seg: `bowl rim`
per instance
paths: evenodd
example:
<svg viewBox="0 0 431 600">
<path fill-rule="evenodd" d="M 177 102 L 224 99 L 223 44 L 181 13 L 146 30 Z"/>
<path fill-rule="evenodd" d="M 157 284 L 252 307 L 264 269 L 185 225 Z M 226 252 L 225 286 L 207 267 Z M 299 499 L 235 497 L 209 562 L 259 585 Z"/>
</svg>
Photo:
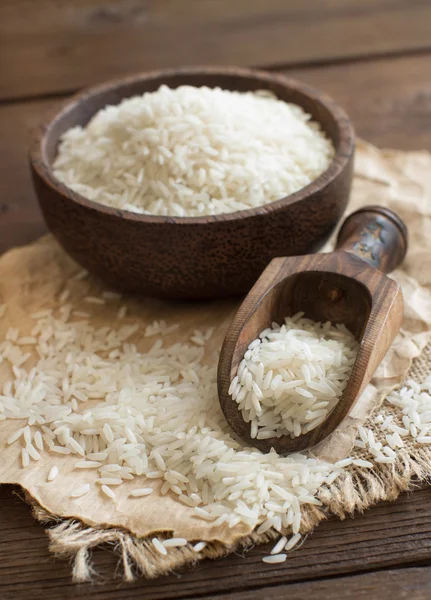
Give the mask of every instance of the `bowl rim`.
<svg viewBox="0 0 431 600">
<path fill-rule="evenodd" d="M 29 160 L 32 167 L 45 184 L 69 200 L 87 209 L 99 212 L 108 216 L 120 217 L 125 220 L 150 224 L 163 224 L 194 225 L 226 222 L 262 216 L 279 210 L 307 199 L 311 194 L 323 189 L 341 173 L 353 155 L 355 147 L 355 133 L 352 123 L 344 110 L 327 95 L 315 88 L 295 79 L 287 77 L 282 74 L 247 68 L 219 66 L 196 66 L 139 72 L 125 77 L 117 78 L 84 89 L 68 98 L 60 107 L 56 107 L 42 123 L 33 131 L 29 151 Z M 89 199 L 70 189 L 55 176 L 51 165 L 47 159 L 45 148 L 46 139 L 53 125 L 59 121 L 79 104 L 83 104 L 91 97 L 112 91 L 135 82 L 159 80 L 162 86 L 164 78 L 199 74 L 214 76 L 235 76 L 241 78 L 254 79 L 258 82 L 278 84 L 301 93 L 322 106 L 332 115 L 339 132 L 339 142 L 334 155 L 327 169 L 306 186 L 295 192 L 263 205 L 237 211 L 212 215 L 190 216 L 165 216 L 137 213 L 122 209 L 113 208 Z"/>
</svg>

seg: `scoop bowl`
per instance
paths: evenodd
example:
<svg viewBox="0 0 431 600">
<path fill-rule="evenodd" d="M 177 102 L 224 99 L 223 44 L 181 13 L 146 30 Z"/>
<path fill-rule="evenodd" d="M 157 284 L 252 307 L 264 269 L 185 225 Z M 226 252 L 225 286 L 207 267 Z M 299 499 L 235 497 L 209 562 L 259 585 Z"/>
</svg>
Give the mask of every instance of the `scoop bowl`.
<svg viewBox="0 0 431 600">
<path fill-rule="evenodd" d="M 300 451 L 313 447 L 328 437 L 351 411 L 398 333 L 403 317 L 403 298 L 400 284 L 385 275 L 395 269 L 403 260 L 407 250 L 407 227 L 395 212 L 380 206 L 367 206 L 350 215 L 343 224 L 338 235 L 336 251 L 326 254 L 273 259 L 240 306 L 227 332 L 221 351 L 218 368 L 218 389 L 220 405 L 227 420 L 236 434 L 248 444 L 266 452 L 272 448 L 282 454 Z M 314 321 L 345 325 L 359 343 L 359 349 L 347 383 L 337 403 L 318 426 L 310 431 L 293 438 L 286 433 L 280 437 L 261 439 L 251 437 L 251 424 L 246 422 L 237 404 L 229 394 L 229 386 L 249 345 L 260 333 L 274 322 L 283 323 L 285 316 L 292 316 L 300 311 Z"/>
</svg>

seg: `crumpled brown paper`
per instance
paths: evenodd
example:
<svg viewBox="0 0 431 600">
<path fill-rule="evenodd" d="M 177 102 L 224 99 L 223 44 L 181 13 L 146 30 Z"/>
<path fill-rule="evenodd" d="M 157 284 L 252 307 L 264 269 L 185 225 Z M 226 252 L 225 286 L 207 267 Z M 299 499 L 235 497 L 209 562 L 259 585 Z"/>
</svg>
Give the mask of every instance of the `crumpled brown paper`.
<svg viewBox="0 0 431 600">
<path fill-rule="evenodd" d="M 431 337 L 431 187 L 431 155 L 425 152 L 411 153 L 381 151 L 360 141 L 357 151 L 353 192 L 348 212 L 366 204 L 381 204 L 395 209 L 409 226 L 410 244 L 408 255 L 403 266 L 392 275 L 402 285 L 406 310 L 402 328 L 393 345 L 352 413 L 332 436 L 317 449 L 318 456 L 337 461 L 349 453 L 358 423 L 362 422 L 390 388 L 402 381 L 413 359 L 418 356 Z M 141 538 L 157 531 L 169 531 L 172 535 L 193 540 L 218 540 L 228 545 L 251 531 L 245 524 L 229 530 L 226 526 L 217 527 L 194 517 L 191 510 L 168 495 L 153 494 L 139 500 L 127 498 L 131 487 L 141 487 L 137 482 L 124 483 L 116 492 L 117 498 L 115 503 L 99 494 L 95 485 L 83 498 L 71 499 L 70 492 L 78 483 L 93 482 L 99 476 L 93 471 L 78 472 L 72 470 L 77 457 L 43 455 L 42 461 L 32 463 L 27 469 L 21 469 L 19 444 L 7 446 L 6 441 L 13 431 L 22 426 L 22 420 L 0 421 L 0 446 L 2 450 L 0 469 L 0 483 L 20 483 L 49 513 L 63 517 L 75 517 L 92 526 L 121 526 Z M 0 303 L 7 303 L 6 315 L 0 320 L 0 340 L 9 327 L 18 327 L 22 335 L 28 335 L 34 324 L 30 315 L 45 308 L 55 307 L 66 283 L 79 269 L 62 251 L 50 235 L 25 248 L 12 250 L 0 258 Z M 213 325 L 216 329 L 207 360 L 215 360 L 213 352 L 219 347 L 238 303 L 230 301 L 207 304 L 201 306 L 168 304 L 153 300 L 130 298 L 127 302 L 129 309 L 129 322 L 146 324 L 159 319 L 180 324 L 180 329 L 169 336 L 171 341 L 189 336 L 194 329 Z M 88 311 L 89 307 L 82 299 L 85 295 L 97 295 L 102 290 L 98 282 L 84 280 L 67 283 L 72 292 L 71 300 L 77 309 Z M 114 303 L 95 311 L 95 324 L 106 324 L 114 319 L 119 305 Z M 61 474 L 52 482 L 45 481 L 52 464 L 58 464 Z M 0 367 L 0 388 L 10 376 L 9 368 L 4 362 Z M 143 351 L 148 341 L 138 335 L 134 341 Z"/>
</svg>

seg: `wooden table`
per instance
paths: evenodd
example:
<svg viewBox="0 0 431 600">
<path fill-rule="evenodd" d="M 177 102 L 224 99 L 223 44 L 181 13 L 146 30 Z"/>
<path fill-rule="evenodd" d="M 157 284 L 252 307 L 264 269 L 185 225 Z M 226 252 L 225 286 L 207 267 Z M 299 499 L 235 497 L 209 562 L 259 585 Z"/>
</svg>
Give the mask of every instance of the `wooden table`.
<svg viewBox="0 0 431 600">
<path fill-rule="evenodd" d="M 32 241 L 45 231 L 31 186 L 26 157 L 29 132 L 57 102 L 83 86 L 139 70 L 200 63 L 249 65 L 289 73 L 328 92 L 350 113 L 359 135 L 378 145 L 411 150 L 431 148 L 431 2 L 420 0 L 86 0 L 71 2 L 65 0 L 1 0 L 0 11 L 0 251 Z M 110 549 L 95 552 L 95 564 L 101 578 L 97 584 L 72 585 L 69 564 L 50 557 L 43 528 L 33 520 L 17 489 L 5 485 L 0 491 L 0 599 L 63 599 L 67 598 L 140 599 L 196 598 L 234 600 L 289 598 L 342 599 L 427 599 L 431 597 L 431 490 L 421 488 L 391 504 L 384 504 L 346 521 L 331 520 L 320 526 L 284 565 L 263 565 L 261 558 L 269 550 L 262 545 L 248 553 L 246 558 L 236 555 L 215 562 L 207 561 L 192 570 L 153 581 L 138 580 L 128 585 L 115 576 L 116 560 Z"/>
</svg>

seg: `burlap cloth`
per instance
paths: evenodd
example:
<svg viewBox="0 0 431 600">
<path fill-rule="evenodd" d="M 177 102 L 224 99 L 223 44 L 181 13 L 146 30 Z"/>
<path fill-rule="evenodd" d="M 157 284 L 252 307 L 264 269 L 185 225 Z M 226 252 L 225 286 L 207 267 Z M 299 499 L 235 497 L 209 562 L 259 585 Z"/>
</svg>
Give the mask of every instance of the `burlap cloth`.
<svg viewBox="0 0 431 600">
<path fill-rule="evenodd" d="M 50 549 L 57 554 L 74 558 L 74 576 L 77 581 L 91 577 L 89 554 L 92 548 L 105 543 L 115 544 L 121 556 L 125 578 L 131 580 L 137 571 L 148 577 L 155 577 L 206 557 L 214 558 L 230 552 L 239 546 L 265 542 L 278 534 L 270 532 L 260 537 L 244 525 L 231 529 L 225 526 L 217 527 L 193 517 L 192 511 L 168 495 L 160 496 L 157 491 L 138 503 L 128 500 L 127 484 L 121 486 L 116 503 L 101 497 L 94 485 L 87 496 L 72 501 L 69 496 L 78 476 L 73 469 L 76 457 L 55 456 L 61 472 L 54 485 L 45 481 L 47 473 L 54 462 L 46 452 L 40 461 L 23 470 L 20 466 L 18 443 L 7 447 L 6 440 L 23 422 L 6 420 L 0 423 L 0 445 L 2 452 L 0 483 L 19 483 L 24 489 L 37 519 L 49 523 Z M 366 426 L 375 429 L 370 414 L 380 406 L 386 394 L 409 375 L 419 382 L 431 369 L 431 295 L 431 155 L 426 152 L 381 151 L 360 141 L 357 150 L 353 191 L 349 212 L 365 204 L 382 204 L 396 210 L 409 226 L 410 244 L 407 260 L 392 276 L 402 285 L 405 302 L 405 315 L 402 329 L 354 411 L 331 438 L 317 450 L 318 455 L 328 460 L 338 460 L 350 454 L 358 424 L 368 420 Z M 0 302 L 7 305 L 6 315 L 0 321 L 0 340 L 9 327 L 17 327 L 25 337 L 34 325 L 30 315 L 39 310 L 57 306 L 59 296 L 67 284 L 75 307 L 83 310 L 83 296 L 98 294 L 103 288 L 98 281 L 69 281 L 79 269 L 62 251 L 50 235 L 29 246 L 12 250 L 0 258 Z M 308 532 L 331 513 L 342 517 L 358 509 L 362 510 L 380 500 L 390 500 L 409 487 L 413 477 L 425 478 L 431 464 L 431 448 L 407 443 L 393 465 L 378 465 L 372 470 L 351 467 L 330 486 L 320 491 L 323 507 L 305 506 L 300 532 Z M 208 360 L 215 360 L 214 353 L 220 345 L 229 322 L 237 306 L 237 302 L 221 302 L 197 306 L 174 306 L 154 300 L 125 299 L 129 309 L 129 322 L 147 324 L 158 318 L 180 323 L 180 329 L 172 335 L 172 341 L 187 336 L 195 329 L 214 325 L 216 332 L 208 352 Z M 159 555 L 147 538 L 155 533 L 161 537 L 182 536 L 192 541 L 205 540 L 209 545 L 197 556 L 190 545 L 169 551 L 167 556 Z M 114 302 L 96 313 L 93 320 L 96 326 L 111 322 L 118 307 Z M 9 367 L 4 363 L 0 365 L 0 387 L 10 376 Z M 384 403 L 379 410 L 399 416 L 396 410 Z M 145 339 L 138 338 L 135 342 L 141 350 L 145 350 Z M 354 454 L 367 459 L 366 450 Z"/>
</svg>

